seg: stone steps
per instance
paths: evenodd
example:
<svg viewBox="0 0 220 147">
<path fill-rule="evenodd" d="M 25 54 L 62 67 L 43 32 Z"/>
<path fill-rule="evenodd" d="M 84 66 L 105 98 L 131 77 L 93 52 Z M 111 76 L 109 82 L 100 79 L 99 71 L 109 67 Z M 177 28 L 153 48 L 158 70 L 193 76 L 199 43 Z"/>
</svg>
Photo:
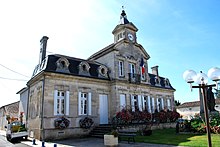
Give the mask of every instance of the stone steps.
<svg viewBox="0 0 220 147">
<path fill-rule="evenodd" d="M 101 125 L 97 126 L 88 134 L 92 137 L 103 138 L 104 136 L 104 134 L 106 134 L 112 131 L 112 125 Z"/>
</svg>

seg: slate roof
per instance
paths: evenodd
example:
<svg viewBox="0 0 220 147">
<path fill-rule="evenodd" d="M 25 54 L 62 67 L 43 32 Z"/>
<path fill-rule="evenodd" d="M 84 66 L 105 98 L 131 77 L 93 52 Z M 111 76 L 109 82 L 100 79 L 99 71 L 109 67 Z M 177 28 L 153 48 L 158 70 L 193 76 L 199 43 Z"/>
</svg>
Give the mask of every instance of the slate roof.
<svg viewBox="0 0 220 147">
<path fill-rule="evenodd" d="M 53 54 L 55 55 L 48 55 L 41 64 L 45 64 L 43 65 L 37 65 L 34 71 L 33 76 L 33 77 L 42 71 L 58 73 L 63 74 L 78 76 L 105 80 L 111 80 L 108 72 L 106 77 L 99 76 L 99 72 L 98 69 L 101 65 L 102 66 L 106 67 L 107 70 L 108 68 L 108 67 L 96 61 L 92 60 L 87 60 L 76 58 L 58 54 Z M 167 79 L 163 77 L 159 77 L 160 81 L 160 84 L 156 84 L 155 81 L 155 79 L 156 75 L 148 73 L 150 78 L 150 85 L 154 87 L 166 89 L 170 89 L 175 90 L 169 82 L 169 86 L 166 86 L 165 83 L 165 79 Z M 67 59 L 69 63 L 68 72 L 57 71 L 57 66 L 56 62 L 61 58 L 65 58 Z M 89 71 L 89 75 L 85 75 L 79 74 L 79 64 L 82 62 L 86 62 L 88 63 L 90 67 Z"/>
<path fill-rule="evenodd" d="M 86 60 L 72 57 L 67 56 L 58 54 L 53 54 L 55 55 L 49 55 L 43 60 L 47 63 L 42 63 L 40 64 L 45 64 L 43 68 L 42 65 L 38 65 L 36 66 L 32 76 L 33 77 L 43 70 L 47 72 L 52 72 L 71 75 L 77 76 L 80 76 L 94 78 L 102 79 L 106 80 L 110 80 L 109 77 L 100 77 L 98 72 L 98 68 L 102 65 L 102 66 L 106 67 L 106 66 L 102 64 L 95 61 Z M 69 72 L 70 73 L 66 72 L 62 72 L 56 71 L 57 67 L 56 63 L 59 58 L 65 58 L 67 59 L 69 63 L 69 68 L 68 66 Z M 89 76 L 83 75 L 79 75 L 79 64 L 84 61 L 88 63 L 90 67 L 89 72 L 90 75 Z"/>
<path fill-rule="evenodd" d="M 152 86 L 160 88 L 169 89 L 176 90 L 172 87 L 171 83 L 169 83 L 169 87 L 165 86 L 165 79 L 167 78 L 161 77 L 159 75 L 159 77 L 161 81 L 160 80 L 160 84 L 158 87 L 156 84 L 154 78 L 155 80 L 156 75 L 148 73 L 150 77 L 150 81 L 151 85 Z"/>
</svg>

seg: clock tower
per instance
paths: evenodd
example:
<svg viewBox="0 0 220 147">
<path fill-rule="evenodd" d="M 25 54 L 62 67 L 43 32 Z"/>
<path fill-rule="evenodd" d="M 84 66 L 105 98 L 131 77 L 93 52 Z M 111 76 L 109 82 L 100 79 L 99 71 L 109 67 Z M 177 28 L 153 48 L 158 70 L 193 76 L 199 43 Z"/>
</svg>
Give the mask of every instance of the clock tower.
<svg viewBox="0 0 220 147">
<path fill-rule="evenodd" d="M 126 40 L 130 42 L 135 43 L 137 42 L 136 32 L 138 31 L 137 27 L 131 22 L 128 21 L 126 14 L 124 10 L 123 9 L 120 17 L 120 21 L 118 25 L 116 26 L 112 32 L 114 36 L 114 43 L 116 43 L 120 41 L 125 39 Z"/>
</svg>

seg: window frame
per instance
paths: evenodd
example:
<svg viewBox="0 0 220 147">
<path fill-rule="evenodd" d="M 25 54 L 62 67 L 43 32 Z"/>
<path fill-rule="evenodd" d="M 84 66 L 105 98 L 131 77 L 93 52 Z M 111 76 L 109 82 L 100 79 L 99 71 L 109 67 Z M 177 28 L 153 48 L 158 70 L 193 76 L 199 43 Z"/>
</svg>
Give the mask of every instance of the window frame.
<svg viewBox="0 0 220 147">
<path fill-rule="evenodd" d="M 54 90 L 54 115 L 62 116 L 65 115 L 69 115 L 69 91 L 59 90 Z M 63 95 L 60 95 L 60 93 L 63 93 Z"/>
<path fill-rule="evenodd" d="M 84 115 L 82 116 L 86 115 L 90 115 L 92 114 L 91 109 L 92 105 L 91 100 L 91 92 L 79 92 L 78 95 L 78 115 Z"/>
<path fill-rule="evenodd" d="M 119 78 L 120 77 L 124 77 L 124 61 L 119 60 L 118 63 Z"/>
</svg>

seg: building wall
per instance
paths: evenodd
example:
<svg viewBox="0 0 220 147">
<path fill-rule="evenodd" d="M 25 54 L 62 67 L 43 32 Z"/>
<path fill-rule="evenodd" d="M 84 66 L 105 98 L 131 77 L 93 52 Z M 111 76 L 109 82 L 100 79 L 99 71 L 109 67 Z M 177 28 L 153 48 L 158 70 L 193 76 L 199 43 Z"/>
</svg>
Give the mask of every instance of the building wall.
<svg viewBox="0 0 220 147">
<path fill-rule="evenodd" d="M 28 96 L 28 87 L 26 90 L 21 93 L 20 94 L 19 110 L 19 114 L 23 113 L 23 123 L 26 124 L 27 112 L 27 106 L 28 98 L 27 100 Z"/>
<path fill-rule="evenodd" d="M 194 107 L 189 107 L 177 108 L 177 112 L 180 113 L 181 116 L 186 119 L 190 119 L 196 115 L 194 114 L 199 114 L 200 112 L 200 106 L 192 106 Z M 215 107 L 215 108 L 219 113 L 220 111 L 220 104 L 216 104 Z"/>
<path fill-rule="evenodd" d="M 81 135 L 85 134 L 84 130 L 79 127 L 79 121 L 86 116 L 78 114 L 78 92 L 91 92 L 92 98 L 92 111 L 91 109 L 92 114 L 90 116 L 94 121 L 96 125 L 99 124 L 99 94 L 107 94 L 109 98 L 111 94 L 109 89 L 109 81 L 105 80 L 102 80 L 87 78 L 71 76 L 63 74 L 47 73 L 45 76 L 44 89 L 44 93 L 43 91 L 44 96 L 37 94 L 42 92 L 42 82 L 36 82 L 31 86 L 30 90 L 34 94 L 30 95 L 29 105 L 30 107 L 36 106 L 30 109 L 35 109 L 34 112 L 37 110 L 36 105 L 38 102 L 34 101 L 39 97 L 38 101 L 43 103 L 43 113 L 31 118 L 31 113 L 29 116 L 29 126 L 34 133 L 35 138 L 41 139 L 43 138 L 47 139 L 60 137 L 61 138 L 65 138 L 70 136 L 74 136 Z M 64 115 L 70 122 L 69 128 L 62 130 L 56 129 L 54 125 L 54 120 L 62 116 L 58 115 L 54 115 L 54 90 L 60 90 L 69 91 L 69 115 Z M 41 108 L 39 104 L 39 112 L 41 112 Z M 45 130 L 41 132 L 41 126 Z M 41 117 L 43 118 L 41 122 Z M 110 102 L 110 97 L 109 100 Z"/>
<path fill-rule="evenodd" d="M 80 120 L 86 116 L 78 115 L 78 93 L 81 91 L 87 92 L 91 92 L 92 98 L 92 107 L 91 114 L 89 117 L 93 119 L 96 125 L 100 124 L 99 101 L 99 94 L 104 94 L 108 95 L 108 110 L 109 114 L 108 117 L 109 123 L 111 123 L 111 119 L 120 109 L 120 94 L 126 94 L 126 103 L 128 106 L 132 104 L 131 103 L 130 95 L 134 94 L 144 96 L 149 96 L 154 98 L 155 107 L 157 104 L 156 98 L 160 97 L 164 99 L 164 107 L 166 107 L 166 99 L 168 98 L 173 100 L 173 91 L 165 89 L 152 87 L 150 85 L 142 84 L 138 85 L 134 84 L 128 84 L 127 82 L 121 81 L 110 82 L 107 80 L 103 80 L 88 78 L 81 77 L 63 74 L 49 73 L 44 73 L 45 79 L 44 81 L 43 76 L 33 81 L 30 87 L 29 108 L 29 116 L 28 121 L 29 131 L 34 132 L 35 139 L 39 139 L 66 138 L 72 136 L 83 135 L 88 134 L 89 130 L 85 131 L 86 130 L 80 128 L 79 123 Z M 62 116 L 54 115 L 54 90 L 60 90 L 69 91 L 69 115 L 64 115 L 70 122 L 69 128 L 61 130 L 54 127 L 54 120 Z"/>
</svg>

